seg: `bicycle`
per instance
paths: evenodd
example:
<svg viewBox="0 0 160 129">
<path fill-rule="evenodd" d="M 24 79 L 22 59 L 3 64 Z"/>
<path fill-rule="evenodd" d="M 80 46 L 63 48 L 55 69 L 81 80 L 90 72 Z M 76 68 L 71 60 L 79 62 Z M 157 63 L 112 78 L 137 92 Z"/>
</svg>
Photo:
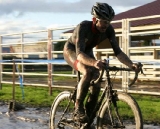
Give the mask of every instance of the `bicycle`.
<svg viewBox="0 0 160 129">
<path fill-rule="evenodd" d="M 135 99 L 129 94 L 125 92 L 118 92 L 112 88 L 113 86 L 113 82 L 111 82 L 110 71 L 134 71 L 129 68 L 124 68 L 113 66 L 106 66 L 106 68 L 105 69 L 101 71 L 99 78 L 95 81 L 91 81 L 91 84 L 94 84 L 100 81 L 103 75 L 103 74 L 105 70 L 106 76 L 106 82 L 105 86 L 93 111 L 91 116 L 89 116 L 89 122 L 87 123 L 81 123 L 77 121 L 74 120 L 74 106 L 76 95 L 76 87 L 73 93 L 69 91 L 64 91 L 59 94 L 55 99 L 51 107 L 50 116 L 50 129 L 88 129 L 91 125 L 93 128 L 100 129 L 121 128 L 121 129 L 125 128 L 134 129 L 143 129 L 143 121 L 141 111 L 139 106 Z M 138 73 L 135 72 L 135 76 L 133 80 L 129 86 L 133 85 L 138 77 Z M 143 73 L 142 68 L 142 64 L 138 63 L 139 68 L 141 68 L 141 73 Z M 78 76 L 80 80 L 80 73 Z"/>
</svg>

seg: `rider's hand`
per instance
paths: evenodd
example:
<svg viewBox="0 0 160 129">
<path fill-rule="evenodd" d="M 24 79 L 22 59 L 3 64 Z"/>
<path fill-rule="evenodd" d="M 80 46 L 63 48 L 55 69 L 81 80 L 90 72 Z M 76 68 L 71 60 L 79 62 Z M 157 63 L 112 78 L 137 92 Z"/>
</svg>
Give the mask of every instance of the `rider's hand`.
<svg viewBox="0 0 160 129">
<path fill-rule="evenodd" d="M 141 66 L 137 65 L 139 64 L 134 63 L 132 64 L 132 68 L 135 72 L 139 73 L 141 70 Z"/>
<path fill-rule="evenodd" d="M 104 66 L 107 65 L 105 61 L 98 60 L 94 63 L 94 67 L 100 70 L 106 67 Z"/>
</svg>

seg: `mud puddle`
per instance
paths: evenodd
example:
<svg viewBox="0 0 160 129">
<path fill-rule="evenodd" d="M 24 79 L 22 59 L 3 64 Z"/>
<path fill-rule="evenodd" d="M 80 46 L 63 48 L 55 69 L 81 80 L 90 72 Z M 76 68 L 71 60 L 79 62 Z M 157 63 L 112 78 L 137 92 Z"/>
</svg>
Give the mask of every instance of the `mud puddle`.
<svg viewBox="0 0 160 129">
<path fill-rule="evenodd" d="M 27 108 L 27 107 L 24 109 L 19 111 L 9 112 L 8 111 L 8 105 L 0 104 L 0 129 L 49 129 L 49 112 L 50 108 Z"/>
<path fill-rule="evenodd" d="M 0 102 L 0 129 L 49 129 L 49 114 L 50 108 L 26 108 L 22 110 L 13 112 L 8 112 L 8 105 L 5 104 Z M 145 123 L 144 128 L 145 129 L 160 129 L 160 127 L 159 125 L 155 126 L 151 124 L 147 125 Z M 128 128 L 131 129 L 132 129 L 132 127 Z"/>
</svg>

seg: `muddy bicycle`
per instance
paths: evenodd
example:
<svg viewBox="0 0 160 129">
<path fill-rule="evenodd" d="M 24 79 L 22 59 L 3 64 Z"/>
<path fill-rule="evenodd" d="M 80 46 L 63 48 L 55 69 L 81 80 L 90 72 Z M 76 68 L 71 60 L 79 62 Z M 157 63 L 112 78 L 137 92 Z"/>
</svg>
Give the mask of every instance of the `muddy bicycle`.
<svg viewBox="0 0 160 129">
<path fill-rule="evenodd" d="M 113 83 L 111 80 L 111 73 L 109 72 L 126 71 L 134 71 L 129 68 L 125 68 L 113 66 L 106 66 L 106 68 L 100 72 L 100 75 L 98 79 L 94 81 L 90 81 L 92 85 L 102 80 L 102 78 L 104 71 L 106 75 L 105 78 L 105 85 L 103 90 L 102 88 L 102 91 L 98 101 L 93 111 L 89 117 L 89 122 L 85 123 L 81 123 L 77 121 L 74 120 L 74 108 L 76 96 L 76 89 L 72 92 L 68 91 L 64 91 L 59 94 L 55 99 L 51 107 L 50 116 L 50 129 L 90 129 L 90 127 L 96 129 L 124 129 L 122 128 L 131 129 L 143 129 L 143 121 L 141 111 L 138 104 L 134 98 L 129 94 L 126 92 L 117 92 L 119 91 L 113 89 Z M 135 76 L 129 86 L 133 85 L 138 77 L 138 73 L 135 72 Z M 142 68 L 142 64 L 138 62 L 138 66 L 141 68 L 141 72 L 143 73 Z"/>
</svg>

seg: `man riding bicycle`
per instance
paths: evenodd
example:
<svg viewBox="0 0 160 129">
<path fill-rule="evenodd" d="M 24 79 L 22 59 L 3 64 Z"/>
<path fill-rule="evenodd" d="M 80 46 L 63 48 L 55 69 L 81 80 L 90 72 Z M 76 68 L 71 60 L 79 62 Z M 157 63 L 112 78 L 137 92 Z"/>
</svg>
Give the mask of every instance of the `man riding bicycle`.
<svg viewBox="0 0 160 129">
<path fill-rule="evenodd" d="M 72 36 L 71 36 L 65 44 L 64 49 L 64 58 L 69 65 L 74 69 L 78 71 L 83 75 L 81 78 L 79 83 L 77 87 L 77 92 L 74 116 L 75 114 L 75 120 L 78 120 L 82 122 L 86 122 L 88 119 L 88 115 L 89 117 L 97 102 L 100 89 L 100 83 L 97 84 L 91 87 L 91 92 L 88 98 L 87 97 L 87 102 L 85 106 L 84 107 L 83 102 L 87 94 L 88 90 L 90 86 L 90 81 L 97 78 L 99 74 L 99 69 L 105 68 L 104 67 L 104 62 L 100 60 L 96 60 L 96 59 L 93 54 L 93 48 L 99 44 L 104 40 L 108 38 L 115 54 L 119 61 L 124 64 L 133 69 L 138 70 L 138 69 L 137 65 L 132 62 L 128 57 L 120 48 L 116 40 L 115 33 L 114 29 L 110 23 L 112 19 L 113 19 L 115 14 L 113 8 L 109 5 L 106 3 L 101 3 L 97 2 L 92 8 L 91 13 L 93 16 L 92 21 L 83 21 L 77 25 L 73 32 Z"/>
</svg>

